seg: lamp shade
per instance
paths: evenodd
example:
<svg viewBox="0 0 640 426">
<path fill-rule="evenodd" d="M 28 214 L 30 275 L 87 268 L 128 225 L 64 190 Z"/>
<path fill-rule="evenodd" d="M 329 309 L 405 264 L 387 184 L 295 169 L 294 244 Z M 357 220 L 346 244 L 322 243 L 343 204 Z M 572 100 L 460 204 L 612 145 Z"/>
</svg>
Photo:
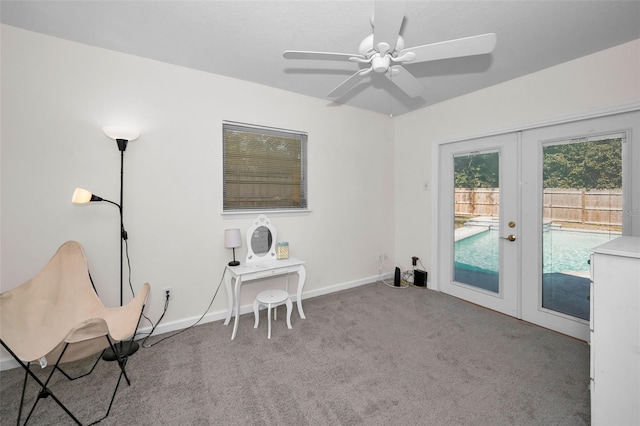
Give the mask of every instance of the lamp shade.
<svg viewBox="0 0 640 426">
<path fill-rule="evenodd" d="M 241 247 L 241 234 L 240 229 L 236 228 L 232 229 L 225 229 L 225 248 L 236 248 Z"/>
<path fill-rule="evenodd" d="M 114 126 L 107 126 L 103 128 L 104 134 L 110 138 L 114 140 L 119 140 L 117 139 L 131 141 L 138 139 L 140 135 L 139 131 L 127 128 Z"/>
<path fill-rule="evenodd" d="M 92 194 L 90 191 L 82 188 L 76 188 L 72 196 L 72 203 L 79 204 L 83 204 L 91 202 Z"/>
</svg>

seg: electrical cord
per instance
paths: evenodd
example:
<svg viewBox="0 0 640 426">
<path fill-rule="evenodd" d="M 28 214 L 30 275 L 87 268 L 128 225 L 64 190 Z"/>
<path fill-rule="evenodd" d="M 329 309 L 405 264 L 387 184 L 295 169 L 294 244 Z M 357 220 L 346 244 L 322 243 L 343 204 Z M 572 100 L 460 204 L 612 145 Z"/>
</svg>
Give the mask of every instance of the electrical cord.
<svg viewBox="0 0 640 426">
<path fill-rule="evenodd" d="M 148 345 L 145 345 L 147 341 L 152 335 L 156 328 L 160 323 L 164 316 L 167 310 L 169 301 L 169 294 L 166 294 L 165 304 L 162 315 L 149 333 L 142 342 L 141 346 L 144 348 L 149 348 L 161 342 L 177 335 L 192 328 L 200 323 L 211 307 L 217 295 L 223 281 L 226 272 L 226 268 L 225 268 L 218 286 L 207 308 L 197 321 L 191 325 L 159 340 L 155 342 Z"/>
<path fill-rule="evenodd" d="M 398 289 L 399 288 L 404 288 L 413 287 L 423 289 L 427 287 L 417 286 L 414 283 L 414 275 L 415 265 L 413 270 L 407 270 L 401 273 L 401 282 L 400 286 L 396 286 L 394 282 L 390 282 L 379 277 L 379 281 L 390 287 Z M 384 269 L 385 273 L 389 272 L 384 267 L 384 261 L 380 259 L 378 269 L 383 271 Z M 425 269 L 425 268 L 420 259 L 416 258 L 422 268 Z M 402 265 L 396 262 L 396 266 L 400 268 L 401 271 L 403 271 Z"/>
<path fill-rule="evenodd" d="M 391 288 L 398 289 L 403 288 L 407 288 L 410 286 L 403 281 L 402 280 L 400 286 L 395 286 L 395 284 L 394 283 L 390 283 L 384 280 L 381 280 L 385 285 Z"/>
<path fill-rule="evenodd" d="M 132 271 L 130 258 L 129 253 L 128 237 L 124 239 L 125 245 L 125 252 L 127 261 L 128 271 L 128 283 L 132 294 L 132 298 L 135 298 L 135 292 L 133 288 L 132 281 Z M 156 326 L 150 318 L 148 318 L 142 311 L 141 315 L 150 323 L 152 327 L 152 332 Z M 122 235 L 126 235 L 126 233 Z"/>
<path fill-rule="evenodd" d="M 419 258 L 417 259 L 420 264 L 420 265 L 422 268 L 422 269 L 426 271 L 426 269 Z"/>
<path fill-rule="evenodd" d="M 128 281 L 129 285 L 132 295 L 133 298 L 135 298 L 135 293 L 132 284 L 132 278 L 131 280 L 132 271 L 129 253 L 129 250 L 128 239 L 125 239 L 125 252 L 127 261 L 128 269 Z"/>
<path fill-rule="evenodd" d="M 135 298 L 135 292 L 133 288 L 132 281 L 132 271 L 130 258 L 129 253 L 128 238 L 123 238 L 125 243 L 125 250 L 127 262 L 128 270 L 128 283 L 132 294 L 132 298 Z M 150 319 L 142 311 L 141 315 L 151 324 L 154 329 L 155 327 L 154 322 Z M 96 288 L 93 280 L 89 271 L 88 272 L 90 281 L 96 294 L 99 294 Z M 126 231 L 123 231 L 122 235 L 126 237 Z"/>
<path fill-rule="evenodd" d="M 183 332 L 199 324 L 211 307 L 217 295 L 223 281 L 226 271 L 226 267 L 224 270 L 219 284 L 207 308 L 200 318 L 193 324 L 175 333 L 165 337 L 149 345 L 145 345 L 147 341 L 151 336 L 164 317 L 168 309 L 169 301 L 170 297 L 169 292 L 166 293 L 165 298 L 165 303 L 162 314 L 156 323 L 155 323 L 142 312 L 141 315 L 151 324 L 152 328 L 150 332 L 146 333 L 139 333 L 142 335 L 146 335 L 142 342 L 141 347 L 145 348 L 149 348 L 165 340 Z M 125 251 L 128 269 L 128 282 L 133 298 L 135 298 L 135 292 L 132 283 L 132 271 L 129 251 L 128 238 L 124 237 L 125 247 Z M 126 231 L 123 230 L 123 236 L 126 236 Z"/>
</svg>

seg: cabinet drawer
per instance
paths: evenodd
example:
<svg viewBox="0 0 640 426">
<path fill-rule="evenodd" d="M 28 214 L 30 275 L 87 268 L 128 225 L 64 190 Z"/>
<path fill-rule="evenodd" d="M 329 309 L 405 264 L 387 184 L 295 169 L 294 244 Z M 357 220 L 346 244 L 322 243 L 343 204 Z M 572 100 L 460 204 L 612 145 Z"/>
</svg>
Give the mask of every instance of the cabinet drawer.
<svg viewBox="0 0 640 426">
<path fill-rule="evenodd" d="M 251 278 L 253 279 L 271 277 L 269 276 L 274 276 L 281 275 L 289 273 L 289 268 L 285 267 L 281 268 L 271 269 L 269 270 L 257 271 L 251 274 Z"/>
</svg>

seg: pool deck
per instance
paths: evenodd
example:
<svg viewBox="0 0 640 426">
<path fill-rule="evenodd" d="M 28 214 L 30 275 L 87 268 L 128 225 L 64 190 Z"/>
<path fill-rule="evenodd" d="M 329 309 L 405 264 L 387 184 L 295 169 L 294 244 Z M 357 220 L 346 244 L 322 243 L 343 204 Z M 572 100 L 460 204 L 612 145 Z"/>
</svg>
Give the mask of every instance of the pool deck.
<svg viewBox="0 0 640 426">
<path fill-rule="evenodd" d="M 454 241 L 459 241 L 492 229 L 497 229 L 499 225 L 499 221 L 497 217 L 483 216 L 479 216 L 471 219 L 466 222 L 463 227 L 455 229 L 454 234 Z"/>
<path fill-rule="evenodd" d="M 459 241 L 481 233 L 489 230 L 491 228 L 488 226 L 477 226 L 466 226 L 459 228 L 455 229 L 454 236 L 454 241 Z"/>
</svg>

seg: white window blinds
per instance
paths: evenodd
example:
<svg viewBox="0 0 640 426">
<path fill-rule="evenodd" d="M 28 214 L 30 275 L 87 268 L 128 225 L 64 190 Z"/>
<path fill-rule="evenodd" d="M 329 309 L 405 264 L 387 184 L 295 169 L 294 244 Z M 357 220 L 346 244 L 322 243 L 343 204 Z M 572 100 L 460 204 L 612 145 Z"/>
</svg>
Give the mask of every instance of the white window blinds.
<svg viewBox="0 0 640 426">
<path fill-rule="evenodd" d="M 307 209 L 306 149 L 307 133 L 229 122 L 223 122 L 223 211 L 302 209 Z"/>
</svg>

